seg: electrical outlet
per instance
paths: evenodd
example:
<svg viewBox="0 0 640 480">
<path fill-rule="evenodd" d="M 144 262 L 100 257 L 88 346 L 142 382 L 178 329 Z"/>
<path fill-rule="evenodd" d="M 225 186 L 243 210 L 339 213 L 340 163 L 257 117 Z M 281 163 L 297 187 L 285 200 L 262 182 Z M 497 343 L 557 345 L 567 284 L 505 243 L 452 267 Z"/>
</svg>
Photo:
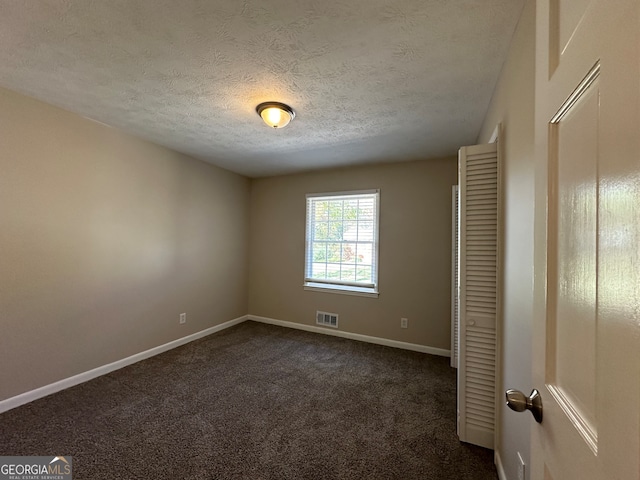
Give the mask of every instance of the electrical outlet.
<svg viewBox="0 0 640 480">
<path fill-rule="evenodd" d="M 525 463 L 521 456 L 520 452 L 517 452 L 518 462 L 518 480 L 526 480 Z"/>
<path fill-rule="evenodd" d="M 181 324 L 185 324 L 186 322 L 186 313 L 181 313 L 179 319 L 179 323 Z"/>
<path fill-rule="evenodd" d="M 401 328 L 408 328 L 408 319 L 406 318 L 401 318 Z"/>
</svg>

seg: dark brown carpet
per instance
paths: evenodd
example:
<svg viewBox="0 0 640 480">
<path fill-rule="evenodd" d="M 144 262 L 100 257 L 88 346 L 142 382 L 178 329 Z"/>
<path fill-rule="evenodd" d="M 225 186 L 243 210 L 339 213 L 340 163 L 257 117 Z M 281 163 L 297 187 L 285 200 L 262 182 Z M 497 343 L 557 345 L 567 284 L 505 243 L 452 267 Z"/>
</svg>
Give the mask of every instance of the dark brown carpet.
<svg viewBox="0 0 640 480">
<path fill-rule="evenodd" d="M 497 479 L 490 450 L 459 443 L 455 431 L 455 372 L 444 358 L 251 322 L 247 322 L 171 351 L 0 415 L 0 455 L 72 455 L 75 480 L 124 479 L 375 479 Z"/>
</svg>

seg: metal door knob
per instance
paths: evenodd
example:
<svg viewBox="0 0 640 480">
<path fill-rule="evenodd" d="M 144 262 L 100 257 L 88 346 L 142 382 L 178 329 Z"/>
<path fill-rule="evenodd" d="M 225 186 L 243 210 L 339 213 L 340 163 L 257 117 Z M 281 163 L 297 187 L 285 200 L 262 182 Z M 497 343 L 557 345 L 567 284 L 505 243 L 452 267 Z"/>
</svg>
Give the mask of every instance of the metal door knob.
<svg viewBox="0 0 640 480">
<path fill-rule="evenodd" d="M 522 412 L 528 409 L 532 413 L 535 419 L 539 423 L 541 423 L 543 418 L 543 410 L 541 397 L 539 392 L 534 388 L 528 398 L 521 391 L 513 389 L 506 390 L 506 404 L 513 410 L 517 412 Z"/>
</svg>

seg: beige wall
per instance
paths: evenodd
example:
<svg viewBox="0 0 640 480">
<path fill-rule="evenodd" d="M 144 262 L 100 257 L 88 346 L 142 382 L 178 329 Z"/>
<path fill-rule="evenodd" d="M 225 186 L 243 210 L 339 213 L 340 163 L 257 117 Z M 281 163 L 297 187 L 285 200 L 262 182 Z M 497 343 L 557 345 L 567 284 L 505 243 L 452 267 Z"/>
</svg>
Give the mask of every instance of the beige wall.
<svg viewBox="0 0 640 480">
<path fill-rule="evenodd" d="M 0 400 L 31 390 L 165 343 L 247 313 L 247 252 L 249 200 L 249 180 L 37 101 L 0 88 Z M 178 325 L 178 315 L 184 311 L 189 315 L 187 325 Z"/>
<path fill-rule="evenodd" d="M 496 125 L 501 122 L 503 126 L 501 141 L 503 148 L 503 199 L 504 211 L 503 318 L 500 326 L 502 338 L 500 391 L 510 388 L 516 388 L 527 393 L 533 388 L 531 376 L 531 333 L 533 302 L 533 236 L 534 214 L 534 163 L 535 23 L 535 1 L 527 2 L 512 42 L 508 58 L 505 64 L 481 131 L 479 143 L 487 142 Z M 529 465 L 531 415 L 517 414 L 508 409 L 503 401 L 499 403 L 498 451 L 508 479 L 518 479 L 517 452 L 521 453 L 524 460 Z"/>
<path fill-rule="evenodd" d="M 434 160 L 336 170 L 252 180 L 251 202 L 250 277 L 249 314 L 314 326 L 316 309 L 340 314 L 340 330 L 445 349 L 450 349 L 451 188 L 457 181 L 457 158 Z M 357 190 L 380 188 L 380 213 L 379 298 L 367 298 L 303 290 L 305 235 L 305 193 Z M 409 329 L 400 329 L 400 317 L 409 318 Z"/>
</svg>

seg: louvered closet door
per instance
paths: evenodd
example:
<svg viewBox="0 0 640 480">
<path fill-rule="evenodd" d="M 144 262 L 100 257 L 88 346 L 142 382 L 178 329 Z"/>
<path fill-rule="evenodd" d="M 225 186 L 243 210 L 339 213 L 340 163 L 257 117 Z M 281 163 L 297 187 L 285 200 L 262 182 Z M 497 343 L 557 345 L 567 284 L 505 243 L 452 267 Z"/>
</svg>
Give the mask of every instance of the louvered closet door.
<svg viewBox="0 0 640 480">
<path fill-rule="evenodd" d="M 496 381 L 497 275 L 498 217 L 498 175 L 497 144 L 463 147 L 459 153 L 459 329 L 458 408 L 458 433 L 460 440 L 489 448 L 494 448 Z"/>
<path fill-rule="evenodd" d="M 458 185 L 452 186 L 452 287 L 451 296 L 452 300 L 451 305 L 451 367 L 458 368 L 459 322 L 459 281 L 458 277 L 459 251 L 459 236 L 458 232 L 459 216 L 459 202 Z"/>
</svg>

